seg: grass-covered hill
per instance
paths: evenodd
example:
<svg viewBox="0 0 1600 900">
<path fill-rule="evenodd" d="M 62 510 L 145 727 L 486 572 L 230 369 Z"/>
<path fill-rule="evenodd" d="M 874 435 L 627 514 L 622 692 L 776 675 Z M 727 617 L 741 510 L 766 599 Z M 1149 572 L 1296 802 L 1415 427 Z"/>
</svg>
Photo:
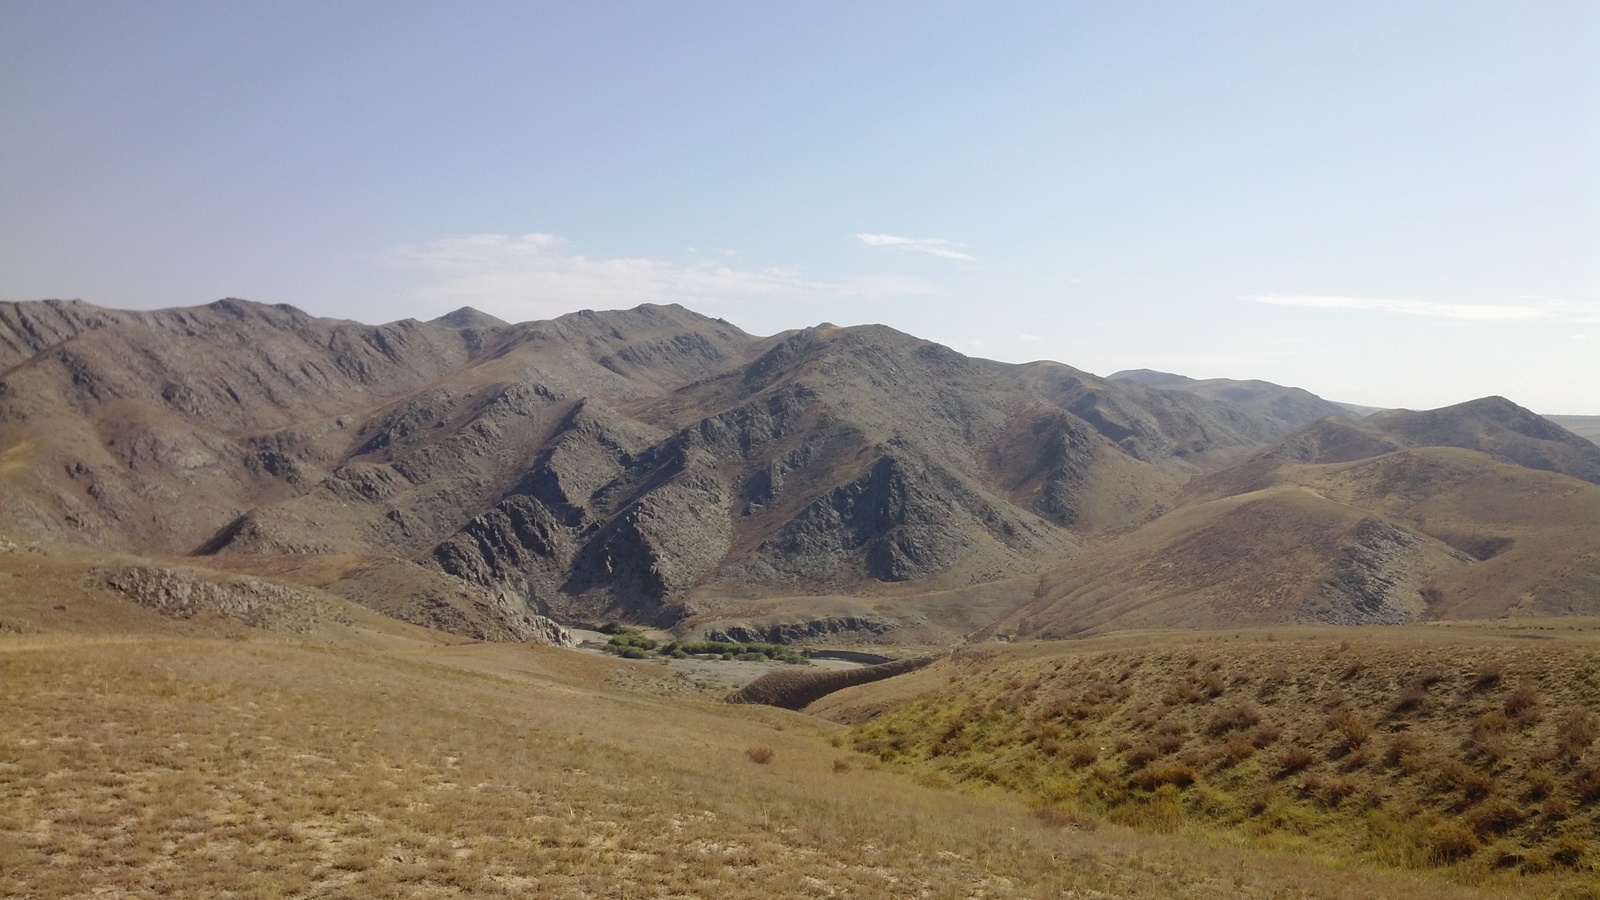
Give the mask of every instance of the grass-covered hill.
<svg viewBox="0 0 1600 900">
<path fill-rule="evenodd" d="M 40 555 L 8 542 L 0 552 L 0 894 L 9 897 L 146 896 L 272 898 L 684 897 L 1023 898 L 1401 898 L 1494 897 L 1429 875 L 1335 868 L 1306 853 L 1268 853 L 1039 813 L 1029 799 L 1004 792 L 956 790 L 852 748 L 851 735 L 836 723 L 768 707 L 728 705 L 657 664 L 546 646 L 478 642 L 390 620 L 317 590 L 195 568 L 183 569 L 182 590 L 158 595 L 198 601 L 154 608 L 106 587 L 100 562 Z"/>
<path fill-rule="evenodd" d="M 1369 630 L 1343 629 L 1116 636 L 1080 642 L 973 647 L 895 681 L 847 689 L 813 704 L 807 711 L 855 724 L 850 746 L 934 783 L 998 786 L 1036 803 L 1049 815 L 1110 821 L 1152 831 L 1198 834 L 1352 863 L 1439 871 L 1463 883 L 1533 885 L 1542 891 L 1594 889 L 1600 865 L 1600 638 L 1594 620 L 1542 620 L 1540 625 Z"/>
</svg>

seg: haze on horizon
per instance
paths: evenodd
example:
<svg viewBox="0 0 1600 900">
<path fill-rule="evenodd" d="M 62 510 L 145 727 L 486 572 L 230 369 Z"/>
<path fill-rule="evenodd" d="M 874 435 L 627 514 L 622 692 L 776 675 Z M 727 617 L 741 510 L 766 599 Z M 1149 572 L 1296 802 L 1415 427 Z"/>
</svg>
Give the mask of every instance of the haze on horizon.
<svg viewBox="0 0 1600 900">
<path fill-rule="evenodd" d="M 676 302 L 763 334 L 816 323 L 882 323 L 972 354 L 1010 361 L 1050 358 L 1101 374 L 1138 366 L 1202 377 L 1264 378 L 1346 402 L 1425 409 L 1496 393 L 1544 413 L 1600 414 L 1600 5 L 1579 1 L 1378 3 L 1094 3 L 522 4 L 105 3 L 68 2 L 0 4 L 0 299 L 80 298 L 106 307 L 157 308 L 237 296 L 370 322 L 432 317 L 466 304 L 515 322 L 582 309 Z"/>
</svg>

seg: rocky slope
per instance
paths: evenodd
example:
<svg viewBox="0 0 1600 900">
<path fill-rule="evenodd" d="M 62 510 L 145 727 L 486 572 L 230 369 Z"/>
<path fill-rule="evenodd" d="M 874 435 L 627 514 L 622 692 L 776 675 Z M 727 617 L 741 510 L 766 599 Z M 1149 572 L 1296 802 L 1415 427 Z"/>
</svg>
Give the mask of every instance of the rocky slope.
<svg viewBox="0 0 1600 900">
<path fill-rule="evenodd" d="M 126 313 L 59 301 L 0 304 L 0 527 L 44 538 L 145 554 L 348 555 L 410 559 L 461 580 L 501 609 L 497 625 L 457 623 L 457 628 L 520 631 L 517 615 L 550 613 L 573 621 L 618 616 L 662 624 L 742 598 L 868 592 L 900 584 L 945 590 L 1033 572 L 1107 533 L 1157 516 L 1200 464 L 1244 455 L 1284 430 L 1277 422 L 1180 394 L 1119 387 L 1084 374 L 987 363 L 880 326 L 814 328 L 764 339 L 676 306 L 652 306 L 511 325 L 466 308 L 427 323 L 410 320 L 378 326 L 317 318 L 293 308 L 227 300 L 196 308 Z"/>
<path fill-rule="evenodd" d="M 512 325 L 467 308 L 433 320 L 371 325 L 315 317 L 290 307 L 226 300 L 202 307 L 130 313 L 59 301 L 0 304 L 0 532 L 148 555 L 210 557 L 211 565 L 296 580 L 420 624 L 486 639 L 560 640 L 546 619 L 590 623 L 613 618 L 707 632 L 725 628 L 863 622 L 860 637 L 964 635 L 1031 597 L 1028 632 L 1255 621 L 1397 622 L 1454 610 L 1590 609 L 1592 567 L 1558 546 L 1594 546 L 1582 522 L 1565 531 L 1489 505 L 1494 478 L 1434 479 L 1428 466 L 1473 467 L 1419 451 L 1440 444 L 1467 449 L 1525 492 L 1558 490 L 1526 478 L 1530 468 L 1600 482 L 1600 449 L 1499 397 L 1425 413 L 1389 411 L 1358 422 L 1327 417 L 1289 434 L 1296 412 L 1260 393 L 1227 400 L 1096 376 L 1053 362 L 1014 365 L 978 360 L 882 326 L 818 327 L 762 338 L 674 305 L 578 314 Z M 1308 480 L 1317 466 L 1376 460 L 1339 493 Z M 1421 513 L 1449 484 L 1464 484 L 1459 515 Z M 1529 582 L 1541 559 L 1566 574 Z"/>
</svg>

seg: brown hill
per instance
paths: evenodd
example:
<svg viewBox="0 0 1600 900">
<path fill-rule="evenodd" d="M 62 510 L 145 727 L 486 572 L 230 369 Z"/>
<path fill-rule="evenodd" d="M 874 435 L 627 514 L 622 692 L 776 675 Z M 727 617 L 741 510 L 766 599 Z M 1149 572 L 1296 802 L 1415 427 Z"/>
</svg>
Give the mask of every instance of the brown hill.
<svg viewBox="0 0 1600 900">
<path fill-rule="evenodd" d="M 1194 468 L 1206 468 L 1233 461 L 1288 432 L 1292 424 L 1260 411 L 1251 411 L 1232 401 L 1219 401 L 1194 392 L 1179 393 L 1129 380 L 1104 379 L 1059 363 L 1042 361 L 1009 368 L 1020 382 L 1058 406 L 1087 421 L 1125 452 L 1140 459 L 1160 460 L 1171 459 L 1192 463 Z"/>
<path fill-rule="evenodd" d="M 1037 596 L 1001 625 L 1028 636 L 1055 637 L 1125 628 L 1216 627 L 1294 623 L 1391 624 L 1428 619 L 1539 615 L 1600 614 L 1600 488 L 1569 477 L 1516 466 L 1459 448 L 1418 448 L 1347 463 L 1314 465 L 1258 460 L 1198 481 L 1192 501 L 1167 516 L 1071 560 L 1044 576 Z"/>
<path fill-rule="evenodd" d="M 1304 427 L 1261 455 L 1268 458 L 1313 463 L 1345 462 L 1407 447 L 1440 446 L 1476 450 L 1528 468 L 1557 472 L 1600 484 L 1600 447 L 1503 397 L 1488 397 L 1429 411 L 1386 410 L 1356 422 L 1323 420 Z"/>
<path fill-rule="evenodd" d="M 1277 420 L 1291 426 L 1299 426 L 1325 417 L 1352 418 L 1354 414 L 1350 406 L 1329 401 L 1301 388 L 1288 387 L 1260 380 L 1209 379 L 1199 380 L 1180 375 L 1145 369 L 1122 370 L 1109 376 L 1109 380 L 1135 383 L 1158 389 L 1186 392 Z"/>
<path fill-rule="evenodd" d="M 1282 431 L 1276 423 L 1190 397 L 1110 384 L 1062 367 L 1012 367 L 972 359 L 881 326 L 820 327 L 764 339 L 676 306 L 654 306 L 509 325 L 466 308 L 427 323 L 408 320 L 378 327 L 313 317 L 293 308 L 228 300 L 202 307 L 134 314 L 57 301 L 0 305 L 0 525 L 36 536 L 142 553 L 313 554 L 414 559 L 466 580 L 510 616 L 524 609 L 586 620 L 619 615 L 662 623 L 739 598 L 873 592 L 915 583 L 921 591 L 958 588 L 1036 571 L 1101 533 L 1138 524 L 1163 510 L 1199 464 L 1239 457 Z"/>
</svg>

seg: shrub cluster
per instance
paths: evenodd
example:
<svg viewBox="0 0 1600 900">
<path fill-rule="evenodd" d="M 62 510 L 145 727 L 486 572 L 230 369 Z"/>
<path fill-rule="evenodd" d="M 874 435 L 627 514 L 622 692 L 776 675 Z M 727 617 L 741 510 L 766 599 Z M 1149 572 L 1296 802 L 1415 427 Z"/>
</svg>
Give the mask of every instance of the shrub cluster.
<svg viewBox="0 0 1600 900">
<path fill-rule="evenodd" d="M 642 634 L 639 629 L 614 623 L 607 623 L 598 629 L 612 636 L 603 649 L 607 652 L 627 659 L 643 659 L 655 657 L 668 657 L 678 659 L 692 658 L 752 661 L 776 661 L 799 664 L 805 662 L 805 658 L 792 648 L 781 645 L 716 641 L 674 642 L 663 644 Z"/>
</svg>

